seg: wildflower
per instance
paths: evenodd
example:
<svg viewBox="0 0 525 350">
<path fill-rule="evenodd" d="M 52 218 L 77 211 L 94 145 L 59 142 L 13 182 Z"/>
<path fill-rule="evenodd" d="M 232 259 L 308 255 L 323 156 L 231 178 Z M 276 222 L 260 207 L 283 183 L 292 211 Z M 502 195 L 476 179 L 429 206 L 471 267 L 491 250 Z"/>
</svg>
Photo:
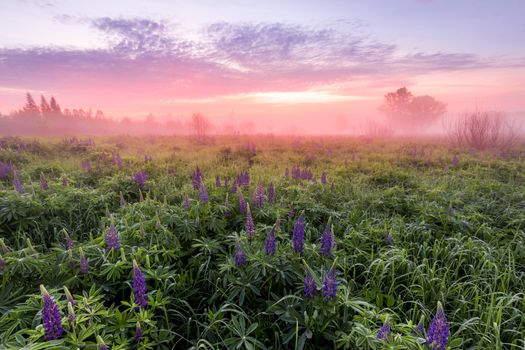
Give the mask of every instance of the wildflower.
<svg viewBox="0 0 525 350">
<path fill-rule="evenodd" d="M 148 304 L 146 286 L 145 278 L 143 274 L 135 260 L 133 260 L 133 290 L 135 299 L 135 303 L 140 306 L 137 308 L 145 308 Z"/>
<path fill-rule="evenodd" d="M 6 179 L 8 176 L 13 170 L 13 166 L 4 162 L 0 161 L 0 180 Z"/>
<path fill-rule="evenodd" d="M 297 221 L 294 225 L 293 232 L 293 248 L 295 252 L 300 254 L 301 256 L 303 253 L 305 227 L 304 220 L 302 216 L 299 216 L 298 220 Z"/>
<path fill-rule="evenodd" d="M 314 298 L 316 292 L 317 286 L 315 281 L 313 277 L 310 273 L 307 273 L 304 279 L 304 296 L 309 299 Z"/>
<path fill-rule="evenodd" d="M 72 324 L 73 326 L 76 317 L 75 314 L 73 306 L 74 305 L 70 302 L 69 301 L 67 305 L 68 311 L 68 320 L 71 326 Z"/>
<path fill-rule="evenodd" d="M 81 274 L 87 274 L 89 271 L 89 264 L 88 260 L 85 256 L 83 251 L 82 248 L 79 248 L 80 256 L 80 270 Z"/>
<path fill-rule="evenodd" d="M 64 288 L 64 292 L 66 296 L 68 303 L 71 303 L 74 307 L 76 304 L 76 302 L 73 297 L 69 290 L 65 285 Z"/>
<path fill-rule="evenodd" d="M 322 184 L 326 184 L 327 182 L 327 173 L 325 172 L 323 172 L 321 178 L 321 182 Z"/>
<path fill-rule="evenodd" d="M 217 188 L 220 188 L 221 186 L 221 181 L 219 176 L 216 176 L 216 181 L 215 183 Z"/>
<path fill-rule="evenodd" d="M 239 210 L 241 214 L 246 214 L 247 210 L 247 204 L 245 200 L 243 194 L 242 196 L 242 192 L 238 192 L 238 196 Z"/>
<path fill-rule="evenodd" d="M 275 232 L 273 228 L 268 234 L 265 241 L 265 251 L 267 256 L 271 256 L 275 255 L 276 249 L 276 243 Z"/>
<path fill-rule="evenodd" d="M 97 343 L 99 347 L 99 350 L 109 350 L 108 346 L 105 343 L 103 339 L 99 336 L 97 336 L 96 339 L 97 339 Z"/>
<path fill-rule="evenodd" d="M 237 267 L 241 267 L 245 265 L 247 262 L 247 258 L 240 244 L 238 243 L 237 243 L 234 257 L 235 263 Z"/>
<path fill-rule="evenodd" d="M 330 270 L 325 276 L 323 280 L 323 289 L 322 294 L 324 298 L 325 301 L 329 301 L 335 298 L 337 293 L 337 278 L 335 270 Z"/>
<path fill-rule="evenodd" d="M 273 184 L 274 183 L 270 183 L 268 187 L 268 201 L 269 203 L 273 203 L 275 198 L 275 190 Z"/>
<path fill-rule="evenodd" d="M 63 334 L 64 330 L 62 326 L 62 317 L 59 309 L 57 304 L 49 294 L 43 285 L 40 285 L 40 288 L 44 303 L 42 311 L 42 320 L 46 335 L 46 340 L 52 340 L 58 338 Z"/>
<path fill-rule="evenodd" d="M 412 333 L 415 335 L 420 336 L 424 336 L 425 332 L 424 323 L 424 316 L 422 316 L 419 323 L 418 324 L 414 329 Z"/>
<path fill-rule="evenodd" d="M 435 315 L 430 325 L 428 333 L 427 342 L 433 350 L 445 350 L 448 344 L 449 330 L 449 325 L 446 316 L 445 316 L 442 304 L 439 301 L 437 305 L 437 310 Z"/>
<path fill-rule="evenodd" d="M 200 188 L 201 183 L 203 179 L 203 176 L 201 170 L 197 167 L 194 172 L 192 176 L 192 184 L 194 189 L 197 190 Z"/>
<path fill-rule="evenodd" d="M 321 254 L 327 257 L 330 257 L 334 239 L 330 224 L 327 224 L 321 238 Z"/>
<path fill-rule="evenodd" d="M 141 326 L 139 322 L 137 321 L 136 325 L 136 329 L 135 333 L 134 338 L 133 338 L 135 342 L 139 342 L 143 335 Z"/>
<path fill-rule="evenodd" d="M 255 201 L 256 205 L 260 208 L 264 208 L 265 194 L 265 190 L 263 185 L 261 184 L 259 184 L 255 193 Z"/>
<path fill-rule="evenodd" d="M 43 191 L 45 191 L 49 190 L 49 184 L 48 186 L 46 178 L 44 174 L 45 173 L 40 173 L 40 187 L 41 187 Z"/>
<path fill-rule="evenodd" d="M 145 185 L 146 180 L 148 179 L 148 175 L 143 171 L 139 171 L 141 172 L 136 173 L 134 177 L 134 179 L 140 189 L 143 190 Z"/>
<path fill-rule="evenodd" d="M 387 318 L 384 322 L 383 326 L 380 328 L 377 334 L 377 339 L 387 342 L 388 342 L 391 335 L 391 330 L 389 322 Z"/>
<path fill-rule="evenodd" d="M 232 193 L 236 193 L 237 191 L 237 181 L 234 181 L 232 185 Z"/>
<path fill-rule="evenodd" d="M 255 227 L 252 216 L 251 211 L 249 205 L 247 208 L 247 216 L 246 220 L 245 231 L 249 241 L 251 242 L 255 235 Z"/>
<path fill-rule="evenodd" d="M 73 249 L 74 245 L 74 241 L 72 240 L 67 232 L 65 232 L 65 237 L 66 243 L 65 241 L 66 249 L 69 250 Z"/>
<path fill-rule="evenodd" d="M 204 203 L 208 203 L 209 199 L 206 187 L 205 187 L 204 183 L 201 183 L 199 189 L 199 195 L 200 201 Z"/>
<path fill-rule="evenodd" d="M 384 235 L 384 242 L 388 245 L 394 244 L 393 243 L 393 238 L 389 231 L 387 230 L 385 230 Z"/>
<path fill-rule="evenodd" d="M 113 249 L 116 250 L 120 249 L 120 245 L 119 236 L 115 226 L 111 224 L 106 234 L 105 238 L 105 242 L 108 249 L 109 250 Z"/>
<path fill-rule="evenodd" d="M 13 171 L 13 185 L 16 191 L 20 194 L 21 194 L 25 193 L 24 188 L 21 181 L 20 180 L 16 171 Z"/>
</svg>

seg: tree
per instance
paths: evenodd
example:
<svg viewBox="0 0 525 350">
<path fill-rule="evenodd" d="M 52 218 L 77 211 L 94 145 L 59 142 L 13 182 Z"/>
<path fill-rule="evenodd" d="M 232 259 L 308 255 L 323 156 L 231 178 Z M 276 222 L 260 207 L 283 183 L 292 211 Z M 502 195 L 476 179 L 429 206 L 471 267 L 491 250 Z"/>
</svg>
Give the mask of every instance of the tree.
<svg viewBox="0 0 525 350">
<path fill-rule="evenodd" d="M 50 106 L 43 95 L 41 95 L 40 111 L 44 117 L 48 116 L 51 112 L 51 108 Z"/>
<path fill-rule="evenodd" d="M 32 96 L 28 91 L 26 94 L 26 103 L 24 106 L 22 112 L 23 110 L 24 114 L 29 114 L 34 115 L 39 114 L 40 111 L 38 106 Z"/>
<path fill-rule="evenodd" d="M 384 103 L 379 109 L 389 117 L 391 121 L 399 126 L 409 130 L 416 130 L 422 127 L 427 126 L 437 121 L 446 111 L 446 105 L 429 95 L 419 96 L 414 96 L 406 87 L 402 87 L 395 92 L 390 92 L 384 96 Z"/>
<path fill-rule="evenodd" d="M 60 105 L 59 105 L 53 95 L 50 100 L 50 107 L 52 112 L 56 114 L 61 114 L 61 109 Z"/>
<path fill-rule="evenodd" d="M 191 127 L 193 131 L 193 133 L 195 137 L 198 142 L 202 142 L 204 141 L 206 137 L 206 133 L 210 125 L 209 120 L 201 114 L 199 113 L 194 113 L 192 116 L 191 123 Z"/>
</svg>

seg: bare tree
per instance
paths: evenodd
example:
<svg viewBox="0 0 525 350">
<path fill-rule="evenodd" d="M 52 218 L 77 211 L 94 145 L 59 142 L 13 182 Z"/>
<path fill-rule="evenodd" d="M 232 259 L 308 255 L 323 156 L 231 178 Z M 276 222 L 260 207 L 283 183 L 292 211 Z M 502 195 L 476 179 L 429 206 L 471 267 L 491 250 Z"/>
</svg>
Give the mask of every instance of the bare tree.
<svg viewBox="0 0 525 350">
<path fill-rule="evenodd" d="M 209 128 L 210 124 L 209 120 L 201 114 L 199 113 L 194 113 L 191 118 L 191 126 L 193 133 L 194 136 L 198 142 L 204 142 L 206 138 L 206 134 Z"/>
<path fill-rule="evenodd" d="M 507 149 L 515 145 L 519 138 L 519 127 L 509 122 L 506 117 L 505 113 L 497 111 L 481 111 L 476 109 L 474 112 L 464 113 L 457 119 L 446 126 L 451 141 L 460 147 L 470 147 L 477 150 L 496 149 Z"/>
</svg>

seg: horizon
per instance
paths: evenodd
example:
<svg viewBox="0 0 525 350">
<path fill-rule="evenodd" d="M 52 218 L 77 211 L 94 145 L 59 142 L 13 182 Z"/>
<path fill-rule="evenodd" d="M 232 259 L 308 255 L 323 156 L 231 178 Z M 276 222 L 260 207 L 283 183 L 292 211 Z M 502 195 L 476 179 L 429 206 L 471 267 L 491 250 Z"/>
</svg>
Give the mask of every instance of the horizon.
<svg viewBox="0 0 525 350">
<path fill-rule="evenodd" d="M 141 120 L 152 114 L 158 120 L 182 120 L 200 112 L 214 124 L 253 124 L 258 134 L 353 134 L 369 122 L 395 127 L 379 110 L 385 95 L 405 86 L 416 96 L 429 95 L 446 105 L 446 119 L 477 108 L 505 111 L 511 119 L 520 121 L 525 118 L 525 47 L 523 43 L 525 3 L 518 1 L 505 2 L 408 0 L 395 3 L 330 1 L 329 6 L 320 1 L 280 3 L 272 0 L 264 4 L 240 0 L 219 4 L 209 1 L 194 3 L 155 1 L 116 1 L 109 4 L 99 1 L 85 3 L 62 0 L 3 1 L 0 11 L 8 16 L 0 24 L 0 113 L 12 113 L 23 105 L 25 92 L 31 92 L 35 98 L 55 96 L 63 107 L 102 110 L 108 116 Z M 443 128 L 439 121 L 426 128 L 428 133 L 437 133 Z"/>
</svg>

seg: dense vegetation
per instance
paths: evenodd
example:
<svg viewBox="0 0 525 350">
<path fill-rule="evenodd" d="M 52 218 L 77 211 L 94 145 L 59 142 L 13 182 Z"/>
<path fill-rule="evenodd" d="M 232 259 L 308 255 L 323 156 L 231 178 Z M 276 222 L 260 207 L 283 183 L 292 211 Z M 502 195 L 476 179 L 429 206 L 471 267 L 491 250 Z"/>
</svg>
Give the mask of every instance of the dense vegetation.
<svg viewBox="0 0 525 350">
<path fill-rule="evenodd" d="M 368 143 L 346 139 L 304 139 L 256 138 L 218 139 L 201 146 L 188 139 L 115 137 L 91 140 L 25 140 L 10 138 L 0 140 L 0 349 L 157 349 L 190 348 L 198 349 L 321 348 L 363 349 L 428 349 L 429 326 L 441 301 L 449 326 L 448 349 L 523 349 L 525 345 L 525 197 L 523 153 L 518 150 L 504 154 L 460 152 L 436 141 L 391 141 Z M 55 337 L 44 329 L 42 320 L 52 322 L 57 313 L 62 326 L 55 325 Z M 241 195 L 248 203 L 245 210 Z"/>
</svg>

